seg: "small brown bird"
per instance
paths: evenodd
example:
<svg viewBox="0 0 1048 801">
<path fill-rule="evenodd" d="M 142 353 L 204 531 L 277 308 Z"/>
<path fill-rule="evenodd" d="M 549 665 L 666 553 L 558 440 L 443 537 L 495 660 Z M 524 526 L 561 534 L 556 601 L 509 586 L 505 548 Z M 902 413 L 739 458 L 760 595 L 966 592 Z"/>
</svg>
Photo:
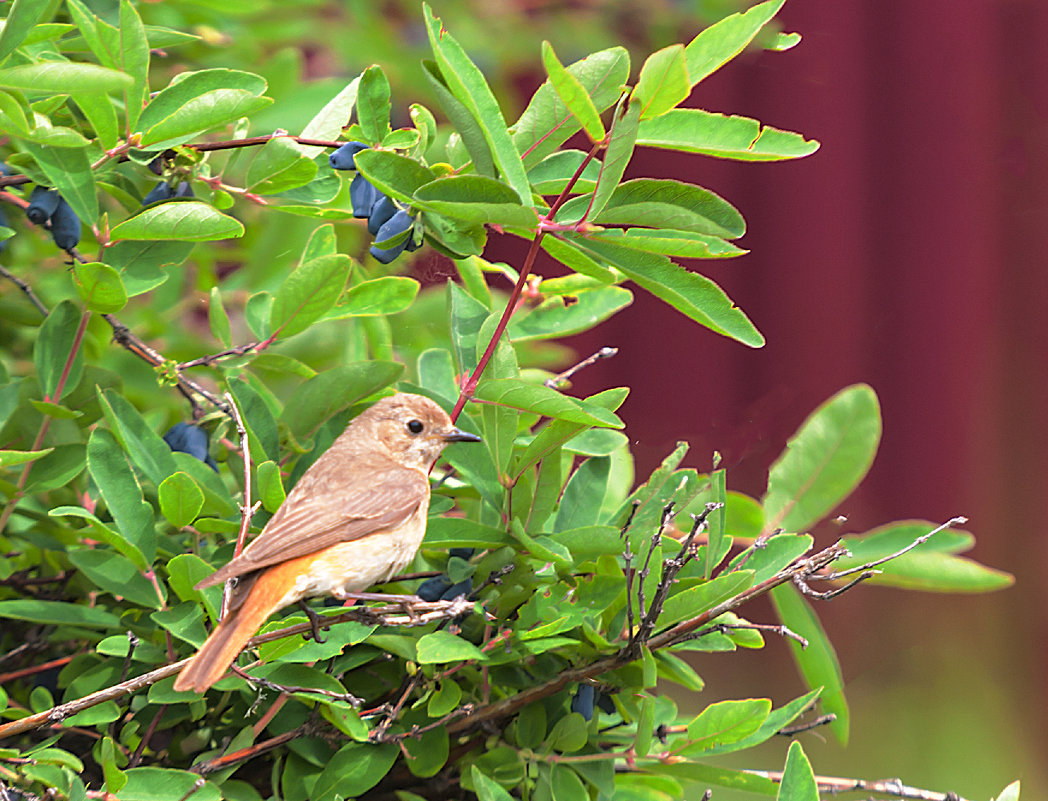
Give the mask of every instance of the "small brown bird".
<svg viewBox="0 0 1048 801">
<path fill-rule="evenodd" d="M 176 679 L 174 689 L 202 692 L 217 681 L 266 619 L 278 609 L 305 598 L 329 594 L 340 599 L 387 580 L 411 562 L 424 536 L 430 497 L 428 473 L 448 442 L 476 442 L 481 438 L 455 428 L 447 414 L 435 402 L 418 395 L 402 393 L 380 400 L 353 420 L 329 449 L 307 470 L 263 530 L 236 558 L 196 585 L 197 590 L 237 577 L 225 616 Z"/>
</svg>

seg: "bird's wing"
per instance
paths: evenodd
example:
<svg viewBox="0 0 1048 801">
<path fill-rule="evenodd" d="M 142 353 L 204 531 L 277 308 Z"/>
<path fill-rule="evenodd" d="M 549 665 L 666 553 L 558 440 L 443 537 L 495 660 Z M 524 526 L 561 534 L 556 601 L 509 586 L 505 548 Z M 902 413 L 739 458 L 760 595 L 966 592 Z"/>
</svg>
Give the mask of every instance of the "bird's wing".
<svg viewBox="0 0 1048 801">
<path fill-rule="evenodd" d="M 198 589 L 275 564 L 322 550 L 336 544 L 359 539 L 377 531 L 388 530 L 408 520 L 428 498 L 428 480 L 422 473 L 390 463 L 366 471 L 354 470 L 353 475 L 339 474 L 329 470 L 319 474 L 305 474 L 264 529 L 239 556 L 197 585 Z"/>
</svg>

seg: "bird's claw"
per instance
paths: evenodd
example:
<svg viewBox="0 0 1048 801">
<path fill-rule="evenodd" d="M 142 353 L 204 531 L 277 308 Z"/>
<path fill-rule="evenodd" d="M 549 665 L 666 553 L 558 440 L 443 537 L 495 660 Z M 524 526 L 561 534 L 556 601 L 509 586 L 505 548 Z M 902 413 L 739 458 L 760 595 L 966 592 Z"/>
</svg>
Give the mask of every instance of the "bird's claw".
<svg viewBox="0 0 1048 801">
<path fill-rule="evenodd" d="M 305 640 L 313 639 L 318 644 L 326 642 L 327 638 L 321 636 L 322 621 L 324 621 L 324 617 L 316 612 L 304 601 L 300 600 L 298 604 L 305 614 L 311 625 L 311 631 L 302 633 Z"/>
</svg>

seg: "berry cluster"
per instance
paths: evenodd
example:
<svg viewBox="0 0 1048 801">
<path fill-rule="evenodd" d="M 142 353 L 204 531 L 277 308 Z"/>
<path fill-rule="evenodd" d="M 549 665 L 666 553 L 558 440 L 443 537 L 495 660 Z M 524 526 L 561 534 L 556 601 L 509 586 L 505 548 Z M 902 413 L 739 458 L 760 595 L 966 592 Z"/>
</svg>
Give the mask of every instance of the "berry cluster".
<svg viewBox="0 0 1048 801">
<path fill-rule="evenodd" d="M 375 236 L 375 243 L 369 250 L 375 259 L 384 264 L 390 263 L 406 250 L 410 252 L 418 248 L 422 242 L 416 242 L 414 232 L 415 216 L 370 184 L 362 174 L 358 173 L 350 185 L 350 196 L 354 217 L 368 220 L 368 232 Z M 329 163 L 335 170 L 355 170 L 355 155 L 369 146 L 359 142 L 347 142 L 329 156 Z"/>
<path fill-rule="evenodd" d="M 35 186 L 29 197 L 29 204 L 25 210 L 29 220 L 38 225 L 49 225 L 49 229 L 56 246 L 67 251 L 75 247 L 79 243 L 81 232 L 81 223 L 79 218 L 69 205 L 56 190 L 41 186 Z M 10 227 L 6 214 L 0 208 L 0 225 Z M 0 175 L 9 175 L 14 174 L 6 165 L 0 164 Z M 0 243 L 0 251 L 7 244 L 5 240 Z"/>
</svg>

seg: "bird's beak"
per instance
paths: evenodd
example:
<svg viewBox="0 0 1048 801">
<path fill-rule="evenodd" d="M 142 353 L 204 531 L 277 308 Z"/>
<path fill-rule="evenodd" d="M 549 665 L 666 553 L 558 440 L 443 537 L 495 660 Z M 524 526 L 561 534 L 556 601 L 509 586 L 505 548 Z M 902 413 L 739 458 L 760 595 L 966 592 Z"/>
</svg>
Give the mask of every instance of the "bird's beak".
<svg viewBox="0 0 1048 801">
<path fill-rule="evenodd" d="M 443 434 L 442 438 L 446 442 L 480 442 L 483 440 L 479 436 L 469 433 L 457 428 L 451 428 Z"/>
</svg>

